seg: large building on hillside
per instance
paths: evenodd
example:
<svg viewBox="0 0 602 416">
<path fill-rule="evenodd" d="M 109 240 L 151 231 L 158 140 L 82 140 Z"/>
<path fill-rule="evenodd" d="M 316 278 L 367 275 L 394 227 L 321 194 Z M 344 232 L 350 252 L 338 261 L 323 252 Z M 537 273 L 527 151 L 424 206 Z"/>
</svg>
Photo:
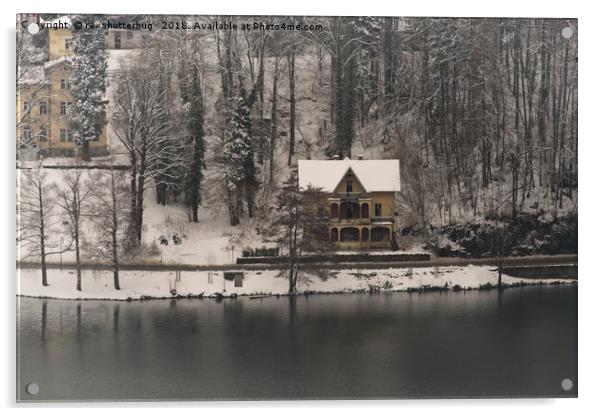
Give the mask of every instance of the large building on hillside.
<svg viewBox="0 0 602 416">
<path fill-rule="evenodd" d="M 70 125 L 70 113 L 73 102 L 70 83 L 71 77 L 71 57 L 73 52 L 71 22 L 68 17 L 56 18 L 57 22 L 68 23 L 68 28 L 46 29 L 35 36 L 47 36 L 48 52 L 48 62 L 19 68 L 21 73 L 18 78 L 16 110 L 18 127 L 17 138 L 20 148 L 25 151 L 33 151 L 43 156 L 74 156 L 80 147 L 75 143 Z M 106 31 L 107 49 L 129 49 L 140 46 L 140 33 L 124 30 L 111 29 Z M 108 154 L 106 127 L 90 144 L 90 154 L 94 156 Z"/>
<path fill-rule="evenodd" d="M 395 237 L 395 194 L 400 191 L 400 173 L 398 160 L 351 160 L 347 158 L 343 160 L 298 160 L 299 187 L 303 189 L 310 185 L 322 189 L 326 194 L 329 217 L 330 238 L 342 249 L 357 249 L 390 248 Z"/>
</svg>

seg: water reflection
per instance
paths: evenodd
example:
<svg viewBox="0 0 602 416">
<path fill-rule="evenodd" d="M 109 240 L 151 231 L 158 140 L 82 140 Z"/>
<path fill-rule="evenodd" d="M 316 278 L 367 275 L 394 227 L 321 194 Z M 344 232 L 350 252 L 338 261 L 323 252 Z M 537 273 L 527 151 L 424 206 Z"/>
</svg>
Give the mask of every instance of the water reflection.
<svg viewBox="0 0 602 416">
<path fill-rule="evenodd" d="M 19 299 L 19 349 L 20 389 L 26 380 L 36 380 L 42 387 L 38 399 L 136 399 L 400 397 L 483 396 L 525 395 L 532 396 L 573 396 L 577 390 L 562 392 L 559 382 L 564 378 L 576 379 L 576 287 L 534 288 L 493 291 L 446 292 L 421 294 L 327 295 L 257 299 L 239 298 L 220 301 L 192 299 L 136 302 L 110 302 Z"/>
</svg>

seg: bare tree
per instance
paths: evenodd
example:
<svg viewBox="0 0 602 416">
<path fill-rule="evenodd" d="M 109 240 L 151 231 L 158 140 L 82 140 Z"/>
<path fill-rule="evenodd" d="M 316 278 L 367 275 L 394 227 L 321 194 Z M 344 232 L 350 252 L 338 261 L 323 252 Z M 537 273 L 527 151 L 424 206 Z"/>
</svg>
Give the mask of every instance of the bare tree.
<svg viewBox="0 0 602 416">
<path fill-rule="evenodd" d="M 144 202 L 144 191 L 153 184 L 153 179 L 159 175 L 164 177 L 172 174 L 183 162 L 184 153 L 178 141 L 171 140 L 170 129 L 173 125 L 173 118 L 167 117 L 168 108 L 164 104 L 164 95 L 166 91 L 162 87 L 160 75 L 154 65 L 147 65 L 142 61 L 122 69 L 116 78 L 117 85 L 111 122 L 116 136 L 127 150 L 130 161 L 130 232 L 137 245 L 141 243 Z"/>
<path fill-rule="evenodd" d="M 110 260 L 113 272 L 114 288 L 120 290 L 119 274 L 120 270 L 120 256 L 126 244 L 129 211 L 128 196 L 129 189 L 125 180 L 125 175 L 123 171 L 115 170 L 112 163 L 108 169 L 99 170 L 91 174 L 86 184 L 91 190 L 91 197 L 86 205 L 86 214 L 89 218 L 95 232 L 90 242 L 86 246 L 86 251 L 93 256 Z"/>
<path fill-rule="evenodd" d="M 81 251 L 83 240 L 82 230 L 83 218 L 85 215 L 84 208 L 91 195 L 92 189 L 84 182 L 82 169 L 77 166 L 71 169 L 66 169 L 62 172 L 63 186 L 61 187 L 56 186 L 57 198 L 57 205 L 61 210 L 73 243 L 73 250 L 75 251 L 76 261 L 77 284 L 76 289 L 82 291 L 81 279 L 82 281 Z"/>
<path fill-rule="evenodd" d="M 59 253 L 57 247 L 61 248 L 56 240 L 57 233 L 50 234 L 49 230 L 54 228 L 59 223 L 59 219 L 55 211 L 55 205 L 56 201 L 52 193 L 51 186 L 47 179 L 46 173 L 40 165 L 31 169 L 18 169 L 17 200 L 17 230 L 18 256 L 19 262 L 30 256 L 39 257 L 42 274 L 42 286 L 48 286 L 47 267 L 46 259 L 48 255 Z"/>
<path fill-rule="evenodd" d="M 287 255 L 287 261 L 282 273 L 288 275 L 289 285 L 289 296 L 297 293 L 297 286 L 300 270 L 310 265 L 301 261 L 304 255 L 313 253 L 326 254 L 334 250 L 334 244 L 329 240 L 328 225 L 328 218 L 324 210 L 324 204 L 326 200 L 324 194 L 320 189 L 312 187 L 303 190 L 299 189 L 297 175 L 293 171 L 286 181 L 277 197 L 277 205 L 270 224 L 263 233 L 279 245 Z M 317 268 L 313 265 L 313 272 L 323 275 L 327 272 Z"/>
</svg>

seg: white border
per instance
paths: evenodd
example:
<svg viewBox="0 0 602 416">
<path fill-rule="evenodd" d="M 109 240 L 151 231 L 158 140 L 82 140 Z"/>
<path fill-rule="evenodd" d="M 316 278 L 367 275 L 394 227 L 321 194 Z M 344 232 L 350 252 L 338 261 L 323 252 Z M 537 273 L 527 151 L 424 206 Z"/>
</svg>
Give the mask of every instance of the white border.
<svg viewBox="0 0 602 416">
<path fill-rule="evenodd" d="M 551 415 L 592 414 L 599 405 L 602 348 L 600 330 L 602 276 L 597 273 L 596 257 L 600 257 L 599 238 L 601 177 L 600 160 L 602 156 L 600 141 L 600 61 L 601 17 L 593 5 L 580 4 L 574 1 L 543 1 L 503 0 L 495 2 L 459 0 L 449 1 L 390 2 L 369 0 L 359 3 L 312 0 L 291 1 L 235 0 L 224 2 L 177 2 L 105 0 L 98 2 L 85 3 L 80 0 L 66 0 L 54 2 L 32 0 L 25 2 L 2 2 L 2 56 L 4 64 L 0 66 L 5 94 L 3 98 L 2 124 L 3 130 L 1 175 L 3 182 L 2 215 L 4 234 L 0 251 L 3 289 L 2 308 L 6 331 L 0 343 L 4 368 L 2 380 L 2 405 L 15 412 L 15 320 L 14 243 L 15 239 L 14 188 L 14 25 L 16 12 L 149 13 L 184 14 L 359 15 L 434 16 L 559 17 L 579 18 L 579 110 L 579 190 L 580 258 L 579 309 L 579 399 L 547 400 L 449 400 L 427 401 L 349 401 L 161 403 L 82 404 L 87 414 L 105 414 L 110 406 L 110 413 L 125 414 L 133 411 L 132 407 L 145 407 L 145 414 L 164 415 L 168 407 L 176 407 L 178 413 L 207 412 L 256 414 L 303 415 L 343 410 L 346 414 L 355 415 L 374 410 L 380 413 L 409 413 L 457 415 L 501 415 L 529 413 Z M 42 412 L 46 415 L 82 414 L 75 406 L 61 404 L 42 407 L 18 405 L 26 414 Z"/>
</svg>

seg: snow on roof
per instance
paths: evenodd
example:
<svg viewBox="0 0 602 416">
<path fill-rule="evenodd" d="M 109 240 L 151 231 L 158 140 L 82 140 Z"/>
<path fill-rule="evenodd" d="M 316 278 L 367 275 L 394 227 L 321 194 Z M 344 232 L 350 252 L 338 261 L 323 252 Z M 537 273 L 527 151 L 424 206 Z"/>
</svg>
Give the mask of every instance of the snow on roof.
<svg viewBox="0 0 602 416">
<path fill-rule="evenodd" d="M 310 185 L 319 188 L 326 192 L 332 192 L 350 169 L 368 192 L 397 192 L 401 191 L 399 165 L 399 160 L 395 159 L 381 160 L 353 160 L 346 158 L 343 160 L 299 160 L 298 165 L 299 187 L 304 188 Z"/>
<path fill-rule="evenodd" d="M 64 63 L 71 63 L 71 57 L 69 56 L 62 56 L 53 60 L 45 62 L 44 64 L 44 68 L 47 69 L 59 64 Z"/>
<path fill-rule="evenodd" d="M 45 80 L 45 73 L 43 65 L 27 65 L 19 68 L 20 71 L 19 84 L 27 85 L 32 84 L 42 84 Z"/>
<path fill-rule="evenodd" d="M 43 23 L 44 23 L 51 26 L 51 25 L 61 23 L 66 23 L 68 24 L 68 28 L 72 28 L 71 27 L 72 22 L 71 19 L 68 15 L 64 15 L 57 18 L 45 21 L 46 20 L 40 19 Z"/>
</svg>

